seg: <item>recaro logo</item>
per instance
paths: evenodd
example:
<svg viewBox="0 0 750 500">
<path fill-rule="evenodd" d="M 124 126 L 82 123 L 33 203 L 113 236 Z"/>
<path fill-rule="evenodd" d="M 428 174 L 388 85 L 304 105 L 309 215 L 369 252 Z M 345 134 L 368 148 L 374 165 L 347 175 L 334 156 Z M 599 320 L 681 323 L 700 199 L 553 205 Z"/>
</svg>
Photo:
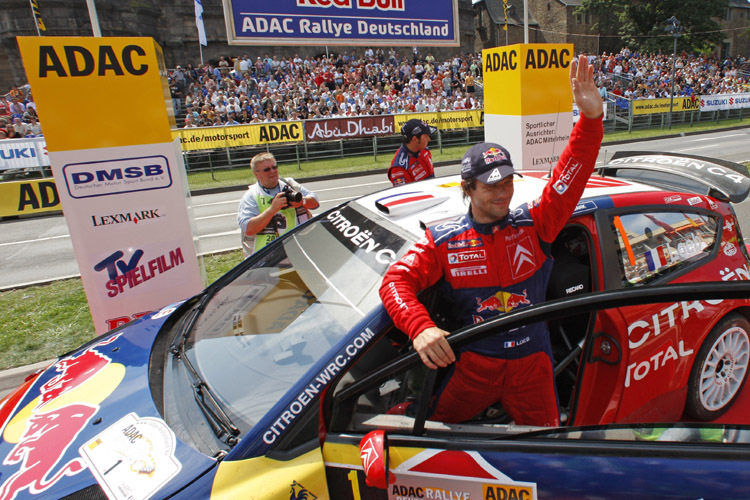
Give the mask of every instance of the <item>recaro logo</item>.
<svg viewBox="0 0 750 500">
<path fill-rule="evenodd" d="M 90 162 L 64 165 L 63 170 L 66 185 L 71 198 L 81 198 L 103 196 L 133 192 L 168 188 L 172 183 L 171 173 L 166 156 L 155 156 L 112 160 L 100 162 Z"/>
</svg>

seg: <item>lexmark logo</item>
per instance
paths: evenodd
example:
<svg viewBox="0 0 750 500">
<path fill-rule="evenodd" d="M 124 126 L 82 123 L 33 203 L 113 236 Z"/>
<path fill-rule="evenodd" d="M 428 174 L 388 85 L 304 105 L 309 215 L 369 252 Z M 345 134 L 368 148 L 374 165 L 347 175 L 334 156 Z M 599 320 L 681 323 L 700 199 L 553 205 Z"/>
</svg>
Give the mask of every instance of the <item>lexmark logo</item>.
<svg viewBox="0 0 750 500">
<path fill-rule="evenodd" d="M 163 215 L 158 212 L 158 209 L 154 209 L 150 210 L 143 210 L 125 213 L 105 215 L 91 216 L 93 226 L 98 227 L 108 225 L 127 223 L 132 223 L 137 224 L 141 221 L 161 218 Z"/>
<path fill-rule="evenodd" d="M 172 183 L 171 174 L 167 160 L 164 156 L 146 157 L 111 160 L 111 161 L 70 164 L 63 166 L 64 176 L 68 191 L 73 198 L 81 198 L 119 194 L 130 192 L 168 188 Z"/>
</svg>

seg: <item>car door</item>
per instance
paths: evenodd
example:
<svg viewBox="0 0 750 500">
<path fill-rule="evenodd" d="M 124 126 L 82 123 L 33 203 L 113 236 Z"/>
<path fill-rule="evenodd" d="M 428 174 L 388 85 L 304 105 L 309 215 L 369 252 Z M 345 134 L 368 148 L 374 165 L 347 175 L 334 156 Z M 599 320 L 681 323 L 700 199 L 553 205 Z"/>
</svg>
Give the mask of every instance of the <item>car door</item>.
<svg viewBox="0 0 750 500">
<path fill-rule="evenodd" d="M 618 408 L 610 413 L 603 423 L 614 421 L 667 421 L 680 419 L 685 402 L 685 390 L 693 359 L 708 331 L 726 309 L 721 300 L 678 301 L 669 299 L 662 303 L 623 307 L 612 310 L 609 319 L 610 325 L 601 325 L 603 331 L 617 338 L 622 351 L 618 380 L 619 391 Z M 600 214 L 599 221 L 607 288 L 630 288 L 684 281 L 704 281 L 706 274 L 696 277 L 695 272 L 715 260 L 722 222 L 716 213 L 699 208 L 674 205 L 629 207 Z"/>
<path fill-rule="evenodd" d="M 671 425 L 633 425 L 556 428 L 548 429 L 513 425 L 503 418 L 501 409 L 494 408 L 463 424 L 447 424 L 427 420 L 430 404 L 445 372 L 425 368 L 414 352 L 340 379 L 323 402 L 322 422 L 326 430 L 323 445 L 323 454 L 330 497 L 337 499 L 528 499 L 567 498 L 650 499 L 658 497 L 681 498 L 741 498 L 750 495 L 750 468 L 746 467 L 750 454 L 748 429 L 741 427 L 710 427 Z M 456 345 L 473 334 L 491 333 L 492 326 L 484 324 L 458 331 Z"/>
</svg>

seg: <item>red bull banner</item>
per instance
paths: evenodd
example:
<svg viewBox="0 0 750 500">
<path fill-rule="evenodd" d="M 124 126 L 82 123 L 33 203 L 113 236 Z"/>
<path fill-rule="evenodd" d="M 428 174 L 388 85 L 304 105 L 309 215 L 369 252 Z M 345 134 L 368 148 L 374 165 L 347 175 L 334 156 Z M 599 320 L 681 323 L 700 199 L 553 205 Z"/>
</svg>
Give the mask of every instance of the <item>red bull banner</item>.
<svg viewBox="0 0 750 500">
<path fill-rule="evenodd" d="M 368 116 L 304 121 L 306 141 L 311 142 L 389 135 L 393 135 L 399 133 L 395 129 L 393 115 L 385 116 Z"/>
</svg>

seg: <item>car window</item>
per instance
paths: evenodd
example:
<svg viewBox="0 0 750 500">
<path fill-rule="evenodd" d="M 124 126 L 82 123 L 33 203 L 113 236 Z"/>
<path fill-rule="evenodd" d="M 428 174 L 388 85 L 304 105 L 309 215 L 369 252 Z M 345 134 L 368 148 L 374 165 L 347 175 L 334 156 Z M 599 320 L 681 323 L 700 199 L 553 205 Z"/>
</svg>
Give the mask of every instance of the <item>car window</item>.
<svg viewBox="0 0 750 500">
<path fill-rule="evenodd" d="M 384 269 L 404 253 L 410 243 L 351 207 L 345 207 L 328 214 L 324 219 L 309 224 L 275 244 L 251 267 L 215 293 L 197 320 L 184 351 L 243 433 L 250 428 L 337 343 L 343 339 L 356 324 L 381 305 L 378 291 Z"/>
<path fill-rule="evenodd" d="M 681 211 L 653 211 L 610 216 L 610 223 L 617 240 L 621 282 L 623 287 L 641 285 L 667 275 L 683 268 L 686 264 L 696 262 L 709 256 L 715 245 L 719 223 L 718 218 L 701 212 Z"/>
</svg>

